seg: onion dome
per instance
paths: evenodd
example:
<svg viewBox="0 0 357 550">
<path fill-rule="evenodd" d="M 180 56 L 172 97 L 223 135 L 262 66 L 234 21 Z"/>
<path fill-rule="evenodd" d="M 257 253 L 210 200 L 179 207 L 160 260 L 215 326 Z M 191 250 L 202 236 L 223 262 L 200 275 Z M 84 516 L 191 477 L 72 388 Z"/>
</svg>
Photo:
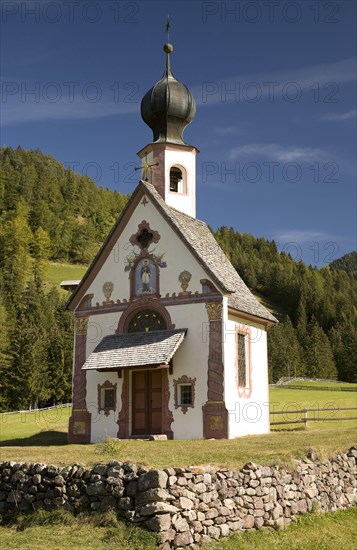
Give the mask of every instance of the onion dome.
<svg viewBox="0 0 357 550">
<path fill-rule="evenodd" d="M 166 54 L 166 68 L 162 78 L 146 93 L 141 102 L 141 115 L 145 123 L 153 130 L 153 142 L 167 142 L 177 144 L 184 144 L 183 137 L 183 133 L 186 126 L 193 120 L 196 110 L 196 106 L 194 98 L 186 86 L 180 82 L 172 75 L 170 65 L 170 55 L 173 50 L 173 46 L 167 42 L 163 48 Z"/>
</svg>

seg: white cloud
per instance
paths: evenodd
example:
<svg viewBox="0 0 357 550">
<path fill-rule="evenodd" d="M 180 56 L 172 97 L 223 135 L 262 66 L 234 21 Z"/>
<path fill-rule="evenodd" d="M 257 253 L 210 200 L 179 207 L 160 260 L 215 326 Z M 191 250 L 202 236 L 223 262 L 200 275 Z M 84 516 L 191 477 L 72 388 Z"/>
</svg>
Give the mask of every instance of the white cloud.
<svg viewBox="0 0 357 550">
<path fill-rule="evenodd" d="M 321 120 L 328 121 L 341 121 L 348 120 L 356 118 L 357 114 L 357 109 L 353 109 L 351 110 L 343 113 L 339 113 L 331 112 L 321 115 Z"/>
<path fill-rule="evenodd" d="M 130 103 L 120 102 L 115 102 L 109 98 L 104 97 L 95 102 L 86 101 L 81 95 L 75 96 L 71 101 L 64 97 L 56 102 L 42 100 L 36 101 L 34 97 L 29 96 L 26 101 L 21 100 L 21 94 L 17 96 L 9 97 L 7 102 L 2 104 L 2 125 L 10 125 L 35 121 L 89 119 L 107 117 L 139 112 L 140 106 L 139 102 Z"/>
<path fill-rule="evenodd" d="M 296 243 L 300 244 L 303 243 L 320 241 L 324 240 L 325 241 L 329 239 L 329 236 L 325 233 L 320 231 L 312 230 L 281 230 L 276 233 L 273 238 L 276 242 L 281 243 Z"/>
<path fill-rule="evenodd" d="M 239 134 L 242 132 L 241 128 L 240 128 L 236 126 L 229 126 L 227 127 L 217 127 L 215 130 L 217 134 L 222 135 L 230 135 Z"/>
<path fill-rule="evenodd" d="M 245 92 L 248 97 L 261 94 L 258 99 L 270 97 L 269 102 L 284 99 L 284 93 L 293 94 L 295 88 L 311 95 L 315 94 L 317 84 L 321 92 L 325 84 L 333 85 L 323 93 L 337 94 L 339 84 L 356 80 L 356 58 L 348 58 L 336 62 L 297 68 L 293 70 L 271 73 L 256 73 L 202 82 L 200 86 L 194 86 L 191 90 L 198 104 L 202 106 L 208 106 L 223 102 L 223 103 L 235 101 L 234 94 L 228 91 L 235 90 L 241 101 L 246 100 L 243 90 L 245 86 L 252 85 L 252 89 Z M 291 90 L 284 89 L 290 85 L 293 86 Z"/>
<path fill-rule="evenodd" d="M 228 155 L 229 160 L 237 160 L 243 156 L 260 157 L 264 157 L 272 161 L 287 162 L 299 162 L 304 163 L 318 161 L 325 161 L 330 160 L 327 153 L 323 150 L 318 148 L 312 148 L 292 146 L 284 146 L 272 143 L 270 144 L 248 144 L 231 149 Z"/>
</svg>

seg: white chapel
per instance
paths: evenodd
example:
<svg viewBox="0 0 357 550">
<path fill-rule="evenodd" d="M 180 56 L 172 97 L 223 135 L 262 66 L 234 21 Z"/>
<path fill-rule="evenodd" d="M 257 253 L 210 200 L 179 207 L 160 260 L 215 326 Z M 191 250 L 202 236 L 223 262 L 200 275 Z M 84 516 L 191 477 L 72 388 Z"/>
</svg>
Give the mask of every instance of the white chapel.
<svg viewBox="0 0 357 550">
<path fill-rule="evenodd" d="M 196 164 L 197 148 L 184 142 L 183 135 L 185 128 L 194 118 L 196 109 L 194 99 L 188 88 L 172 75 L 170 63 L 173 46 L 165 44 L 166 66 L 162 78 L 146 93 L 141 104 L 141 116 L 153 133 L 152 141 L 138 152 L 142 165 L 142 177 L 124 210 L 83 278 L 75 287 L 68 304 L 75 317 L 75 331 L 73 381 L 73 409 L 69 424 L 69 443 L 94 443 L 110 437 L 122 439 L 163 435 L 170 439 L 234 438 L 242 435 L 269 433 L 267 329 L 278 321 L 255 298 L 235 270 L 219 246 L 208 226 L 196 218 Z"/>
</svg>

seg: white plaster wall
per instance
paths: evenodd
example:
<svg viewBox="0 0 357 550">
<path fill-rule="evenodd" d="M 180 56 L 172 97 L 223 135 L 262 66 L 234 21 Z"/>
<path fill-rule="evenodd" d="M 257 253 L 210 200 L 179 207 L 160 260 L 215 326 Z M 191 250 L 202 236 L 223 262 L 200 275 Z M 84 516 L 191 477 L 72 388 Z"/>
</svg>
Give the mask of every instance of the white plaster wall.
<svg viewBox="0 0 357 550">
<path fill-rule="evenodd" d="M 187 328 L 188 332 L 184 341 L 174 357 L 173 364 L 173 374 L 169 376 L 170 401 L 168 406 L 173 413 L 174 421 L 171 426 L 174 433 L 174 439 L 203 439 L 203 427 L 202 406 L 207 400 L 207 368 L 209 348 L 209 340 L 207 331 L 208 319 L 205 304 L 189 304 L 191 305 L 170 306 L 168 310 L 177 328 Z M 189 408 L 185 415 L 180 408 L 175 409 L 174 402 L 174 380 L 184 375 L 196 378 L 195 389 L 195 399 L 194 408 Z"/>
<path fill-rule="evenodd" d="M 165 202 L 169 205 L 193 217 L 196 217 L 196 150 L 193 151 L 171 148 L 168 145 L 164 152 L 165 178 Z M 170 192 L 170 171 L 171 167 L 176 165 L 181 166 L 186 169 L 186 193 L 178 193 Z M 154 153 L 152 150 L 147 156 L 146 162 L 149 164 L 153 164 L 155 160 Z"/>
<path fill-rule="evenodd" d="M 87 388 L 86 403 L 88 411 L 92 414 L 91 441 L 92 443 L 105 440 L 108 436 L 113 437 L 117 437 L 118 427 L 117 421 L 120 408 L 121 408 L 121 387 L 122 381 L 116 372 L 108 372 L 86 371 Z M 88 323 L 86 353 L 86 358 L 90 355 L 103 337 L 115 333 L 121 313 L 105 313 L 107 314 L 94 315 L 89 318 Z M 109 416 L 105 416 L 103 411 L 98 412 L 98 384 L 102 384 L 107 380 L 113 384 L 117 384 L 116 411 L 110 411 Z"/>
<path fill-rule="evenodd" d="M 119 379 L 117 372 L 107 372 L 87 371 L 87 394 L 86 401 L 88 410 L 91 414 L 91 443 L 100 442 L 104 441 L 108 437 L 117 437 L 118 429 L 117 421 L 119 412 L 121 408 L 121 397 L 122 379 Z M 116 407 L 116 411 L 110 411 L 109 415 L 106 417 L 103 411 L 98 412 L 98 384 L 102 385 L 107 380 L 113 384 L 117 384 Z"/>
<path fill-rule="evenodd" d="M 165 200 L 167 204 L 193 217 L 196 217 L 196 154 L 189 151 L 179 150 L 165 150 Z M 185 168 L 187 177 L 187 193 L 185 194 L 170 192 L 170 170 L 173 165 L 178 165 Z"/>
<path fill-rule="evenodd" d="M 87 334 L 86 355 L 87 358 L 90 355 L 103 338 L 105 336 L 110 335 L 115 333 L 117 329 L 120 317 L 122 314 L 120 311 L 115 313 L 106 313 L 95 315 L 90 316 L 88 322 Z"/>
<path fill-rule="evenodd" d="M 174 356 L 173 365 L 173 375 L 168 375 L 170 392 L 169 409 L 173 412 L 174 421 L 171 426 L 174 434 L 174 439 L 203 439 L 202 406 L 207 401 L 207 373 L 208 351 L 209 342 L 207 329 L 208 325 L 208 319 L 205 304 L 187 304 L 167 307 L 172 320 L 176 328 L 188 328 L 187 334 L 184 341 Z M 103 441 L 108 436 L 117 438 L 118 426 L 117 421 L 119 412 L 121 408 L 121 399 L 122 379 L 119 379 L 116 372 L 99 373 L 95 371 L 87 371 L 87 406 L 92 415 L 92 425 L 91 442 Z M 174 401 L 174 385 L 173 380 L 179 378 L 184 375 L 196 378 L 195 389 L 195 407 L 190 409 L 184 414 L 180 407 L 175 410 Z M 102 411 L 98 414 L 98 384 L 103 384 L 106 380 L 117 385 L 117 406 L 115 412 L 111 411 L 107 418 Z M 98 323 L 103 322 L 102 328 L 110 326 L 114 313 L 90 318 L 98 318 Z M 130 377 L 129 410 L 129 421 L 131 426 L 131 375 Z M 88 345 L 87 350 L 87 356 L 92 350 L 93 345 Z"/>
<path fill-rule="evenodd" d="M 192 275 L 188 290 L 201 292 L 202 288 L 199 279 L 209 278 L 188 249 L 158 212 L 155 206 L 150 202 L 146 206 L 139 204 L 133 214 L 97 276 L 86 293 L 94 295 L 92 303 L 102 303 L 105 298 L 102 290 L 103 284 L 107 281 L 113 282 L 114 288 L 111 300 L 125 299 L 129 300 L 130 290 L 129 271 L 124 271 L 127 263 L 127 257 L 133 253 L 133 249 L 129 241 L 130 237 L 137 232 L 139 224 L 144 220 L 150 223 L 151 229 L 158 231 L 161 237 L 158 243 L 150 246 L 149 251 L 155 249 L 155 255 L 165 253 L 162 260 L 167 262 L 167 268 L 160 268 L 160 291 L 162 298 L 167 293 L 178 293 L 182 291 L 178 276 L 183 270 L 188 270 Z M 135 247 L 137 254 L 140 250 Z"/>
<path fill-rule="evenodd" d="M 227 408 L 229 412 L 228 419 L 228 428 L 229 438 L 252 434 L 269 433 L 269 397 L 267 351 L 267 336 L 266 331 L 262 326 L 237 317 L 230 317 L 225 309 L 225 329 L 224 348 L 225 370 L 225 399 Z M 249 397 L 240 397 L 238 393 L 236 366 L 236 352 L 235 329 L 237 322 L 241 328 L 251 327 L 251 364 L 252 370 L 251 393 Z"/>
</svg>

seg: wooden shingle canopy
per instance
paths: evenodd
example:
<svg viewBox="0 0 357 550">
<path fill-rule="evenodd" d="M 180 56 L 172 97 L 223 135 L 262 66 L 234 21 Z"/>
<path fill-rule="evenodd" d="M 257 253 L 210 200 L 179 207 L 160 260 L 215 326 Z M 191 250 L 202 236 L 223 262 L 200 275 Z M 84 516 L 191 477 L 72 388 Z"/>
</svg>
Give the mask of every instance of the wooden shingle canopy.
<svg viewBox="0 0 357 550">
<path fill-rule="evenodd" d="M 110 371 L 129 368 L 157 366 L 168 365 L 185 338 L 187 329 L 177 329 L 175 330 L 166 330 L 119 334 L 111 335 L 104 337 L 87 359 L 82 368 L 84 370 L 89 370 Z"/>
</svg>

